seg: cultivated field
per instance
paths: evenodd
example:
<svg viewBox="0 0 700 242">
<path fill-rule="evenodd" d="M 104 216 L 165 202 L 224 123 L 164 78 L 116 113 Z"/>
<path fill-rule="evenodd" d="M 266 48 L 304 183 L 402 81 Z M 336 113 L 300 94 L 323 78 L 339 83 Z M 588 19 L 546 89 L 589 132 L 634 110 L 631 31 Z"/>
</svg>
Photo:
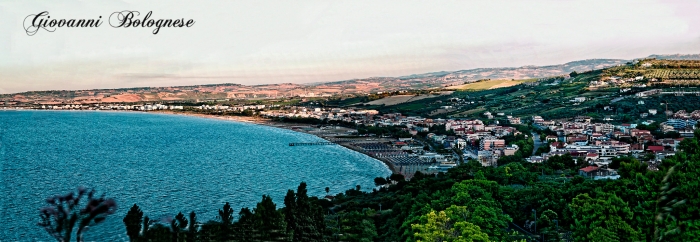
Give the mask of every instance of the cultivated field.
<svg viewBox="0 0 700 242">
<path fill-rule="evenodd" d="M 443 92 L 439 95 L 430 94 L 415 96 L 417 95 L 399 95 L 387 97 L 369 102 L 365 104 L 374 105 L 381 105 L 390 106 L 399 104 L 409 102 L 417 101 L 422 99 L 438 97 L 444 95 L 448 95 L 452 93 L 453 92 Z"/>
<path fill-rule="evenodd" d="M 534 82 L 536 79 L 526 79 L 522 80 L 492 80 L 470 83 L 462 85 L 448 87 L 445 89 L 454 90 L 483 90 L 499 88 L 512 86 L 520 84 L 526 82 Z"/>
</svg>

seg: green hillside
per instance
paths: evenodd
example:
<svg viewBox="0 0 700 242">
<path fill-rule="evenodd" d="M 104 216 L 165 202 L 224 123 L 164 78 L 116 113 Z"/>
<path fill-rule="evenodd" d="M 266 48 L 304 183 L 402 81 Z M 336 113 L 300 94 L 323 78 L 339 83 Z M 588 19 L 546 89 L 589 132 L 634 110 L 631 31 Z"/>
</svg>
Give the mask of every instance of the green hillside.
<svg viewBox="0 0 700 242">
<path fill-rule="evenodd" d="M 408 115 L 448 118 L 471 118 L 482 117 L 483 112 L 499 113 L 520 117 L 542 116 L 546 119 L 568 118 L 578 115 L 588 115 L 600 120 L 609 117 L 615 122 L 631 122 L 640 120 L 640 113 L 646 113 L 650 109 L 656 109 L 660 112 L 655 116 L 650 116 L 644 119 L 662 119 L 668 102 L 668 109 L 673 111 L 684 110 L 692 111 L 700 108 L 697 95 L 689 94 L 678 96 L 671 94 L 662 94 L 638 98 L 634 93 L 654 89 L 661 89 L 665 92 L 686 91 L 700 91 L 694 86 L 700 84 L 687 80 L 669 79 L 651 81 L 652 76 L 664 69 L 656 69 L 642 68 L 640 62 L 633 64 L 580 73 L 572 73 L 572 77 L 556 77 L 527 82 L 512 86 L 485 90 L 466 90 L 457 88 L 453 94 L 390 106 L 363 106 L 363 108 L 374 108 L 383 113 L 399 112 Z M 672 63 L 680 64 L 673 71 L 688 73 L 700 73 L 693 61 L 672 61 L 664 60 L 665 65 Z M 595 86 L 591 83 L 610 81 L 611 77 L 622 79 L 638 77 L 644 75 L 644 79 L 600 86 Z M 585 98 L 584 102 L 573 102 L 576 97 Z M 452 106 L 445 110 L 444 106 Z M 658 64 L 662 61 L 653 61 Z"/>
</svg>

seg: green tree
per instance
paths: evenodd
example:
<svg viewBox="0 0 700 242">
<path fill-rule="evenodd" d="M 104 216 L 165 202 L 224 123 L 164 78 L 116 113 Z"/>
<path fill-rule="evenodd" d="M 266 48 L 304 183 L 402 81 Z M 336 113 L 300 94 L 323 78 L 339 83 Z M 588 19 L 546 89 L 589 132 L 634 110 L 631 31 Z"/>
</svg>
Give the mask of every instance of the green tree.
<svg viewBox="0 0 700 242">
<path fill-rule="evenodd" d="M 339 235 L 339 241 L 368 242 L 375 241 L 377 236 L 376 227 L 371 217 L 376 213 L 370 209 L 363 212 L 355 211 L 338 214 L 339 223 L 338 225 L 339 229 L 335 233 Z"/>
<path fill-rule="evenodd" d="M 586 235 L 587 241 L 597 242 L 614 241 L 621 241 L 619 237 L 613 232 L 604 228 L 600 227 L 596 227 Z"/>
<path fill-rule="evenodd" d="M 131 241 L 136 241 L 139 239 L 143 218 L 143 213 L 135 203 L 127 213 L 123 220 L 126 227 L 127 235 Z"/>
<path fill-rule="evenodd" d="M 420 242 L 447 241 L 464 242 L 481 241 L 489 241 L 489 236 L 481 231 L 479 227 L 469 222 L 451 219 L 450 212 L 442 211 L 436 213 L 433 209 L 428 214 L 421 216 L 420 220 L 421 222 L 417 224 L 412 224 L 412 227 L 416 241 Z M 459 219 L 463 216 L 453 215 Z"/>
<path fill-rule="evenodd" d="M 633 213 L 625 202 L 614 194 L 608 194 L 598 191 L 597 194 L 598 198 L 592 198 L 586 193 L 577 195 L 569 205 L 574 221 L 572 228 L 575 237 L 577 241 L 586 241 L 590 232 L 597 228 L 601 228 L 607 230 L 618 237 L 623 241 L 636 241 L 640 239 L 640 232 L 630 226 L 628 222 L 632 221 Z M 609 234 L 602 230 L 598 229 L 602 236 Z"/>
<path fill-rule="evenodd" d="M 221 210 L 219 208 L 218 214 L 218 218 L 220 221 L 218 224 L 214 223 L 209 223 L 207 227 L 207 233 L 214 237 L 218 240 L 227 240 L 231 238 L 233 232 L 232 230 L 234 210 L 227 201 Z"/>
<path fill-rule="evenodd" d="M 296 193 L 290 190 L 285 198 L 285 216 L 287 220 L 287 230 L 292 232 L 293 241 L 322 241 L 325 233 L 325 226 L 321 207 L 312 203 L 309 199 L 307 194 L 306 183 L 302 182 L 297 189 Z"/>
<path fill-rule="evenodd" d="M 376 186 L 381 186 L 387 184 L 387 180 L 385 178 L 381 177 L 376 177 L 375 179 L 374 177 L 374 182 Z"/>
<path fill-rule="evenodd" d="M 256 229 L 258 234 L 257 238 L 262 241 L 290 241 L 291 238 L 287 232 L 287 225 L 283 214 L 276 209 L 276 205 L 270 196 L 263 195 L 261 203 L 260 201 L 254 209 L 253 221 L 253 225 Z"/>
<path fill-rule="evenodd" d="M 219 214 L 218 218 L 221 222 L 221 223 L 229 225 L 233 223 L 233 217 L 234 211 L 233 209 L 228 202 L 226 202 L 222 209 L 219 210 Z"/>
</svg>

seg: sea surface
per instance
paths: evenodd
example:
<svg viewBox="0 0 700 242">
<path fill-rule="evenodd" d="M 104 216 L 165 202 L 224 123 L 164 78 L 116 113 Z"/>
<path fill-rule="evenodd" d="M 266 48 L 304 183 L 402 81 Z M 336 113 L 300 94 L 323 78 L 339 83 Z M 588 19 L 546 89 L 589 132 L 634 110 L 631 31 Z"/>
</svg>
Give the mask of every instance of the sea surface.
<svg viewBox="0 0 700 242">
<path fill-rule="evenodd" d="M 88 241 L 127 241 L 122 219 L 132 204 L 138 204 L 149 219 L 164 220 L 181 212 L 187 215 L 191 211 L 196 211 L 199 221 L 213 220 L 225 202 L 230 202 L 237 212 L 243 207 L 254 207 L 263 194 L 270 194 L 278 207 L 283 205 L 283 199 L 287 189 L 295 189 L 303 181 L 307 183 L 309 194 L 313 196 L 325 196 L 325 187 L 330 187 L 332 195 L 360 185 L 366 192 L 373 188 L 373 177 L 390 175 L 389 169 L 381 162 L 341 146 L 288 146 L 289 142 L 315 142 L 324 140 L 314 136 L 283 129 L 245 123 L 176 115 L 130 112 L 71 111 L 0 111 L 0 217 L 4 218 L 0 226 L 0 241 L 53 241 L 51 237 L 39 226 L 39 209 L 46 205 L 45 199 L 53 195 L 70 193 L 80 186 L 93 188 L 118 202 L 119 209 L 103 223 L 89 229 L 85 236 Z"/>
</svg>

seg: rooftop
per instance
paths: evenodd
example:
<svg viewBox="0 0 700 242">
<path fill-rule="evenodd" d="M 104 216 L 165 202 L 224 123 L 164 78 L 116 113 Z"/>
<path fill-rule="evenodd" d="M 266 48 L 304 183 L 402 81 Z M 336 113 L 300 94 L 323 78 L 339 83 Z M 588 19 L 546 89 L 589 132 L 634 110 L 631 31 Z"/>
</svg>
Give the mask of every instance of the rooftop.
<svg viewBox="0 0 700 242">
<path fill-rule="evenodd" d="M 587 173 L 598 170 L 600 168 L 596 166 L 590 166 L 583 168 L 579 169 L 579 171 L 582 171 Z"/>
</svg>

